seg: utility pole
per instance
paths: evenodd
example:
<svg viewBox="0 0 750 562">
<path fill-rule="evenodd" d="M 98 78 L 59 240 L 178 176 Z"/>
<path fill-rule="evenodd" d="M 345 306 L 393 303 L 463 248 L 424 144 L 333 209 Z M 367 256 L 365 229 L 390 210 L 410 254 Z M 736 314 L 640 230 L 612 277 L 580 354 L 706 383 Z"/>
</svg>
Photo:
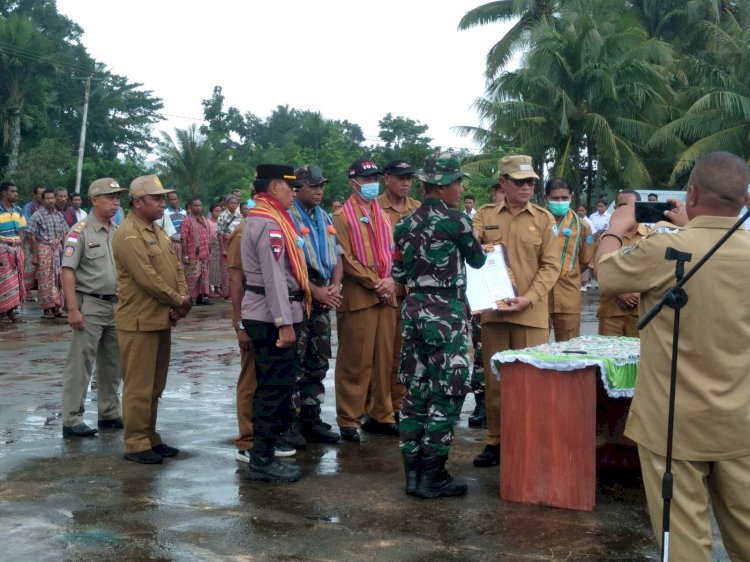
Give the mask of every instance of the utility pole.
<svg viewBox="0 0 750 562">
<path fill-rule="evenodd" d="M 80 137 L 77 168 L 76 176 L 75 193 L 80 193 L 80 189 L 82 176 L 82 170 L 86 133 L 87 119 L 90 91 L 91 79 L 91 75 L 89 75 L 86 80 L 85 98 L 84 102 L 83 117 Z"/>
</svg>

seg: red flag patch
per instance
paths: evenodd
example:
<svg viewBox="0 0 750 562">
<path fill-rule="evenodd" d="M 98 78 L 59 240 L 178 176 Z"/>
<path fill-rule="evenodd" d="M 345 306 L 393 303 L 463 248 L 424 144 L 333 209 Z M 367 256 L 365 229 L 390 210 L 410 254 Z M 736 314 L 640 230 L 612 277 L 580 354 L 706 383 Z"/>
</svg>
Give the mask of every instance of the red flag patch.
<svg viewBox="0 0 750 562">
<path fill-rule="evenodd" d="M 274 257 L 278 260 L 280 257 L 282 250 L 284 246 L 283 234 L 281 230 L 270 229 L 269 232 L 269 240 L 270 244 Z"/>
</svg>

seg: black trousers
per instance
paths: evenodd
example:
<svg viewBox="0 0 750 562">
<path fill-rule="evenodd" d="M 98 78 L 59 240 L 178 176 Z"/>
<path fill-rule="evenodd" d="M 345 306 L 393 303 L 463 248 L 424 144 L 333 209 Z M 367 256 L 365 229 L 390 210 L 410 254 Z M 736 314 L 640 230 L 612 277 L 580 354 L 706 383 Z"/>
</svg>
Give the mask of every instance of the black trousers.
<svg viewBox="0 0 750 562">
<path fill-rule="evenodd" d="M 276 346 L 279 331 L 275 324 L 243 319 L 243 325 L 253 344 L 255 356 L 257 387 L 254 394 L 253 405 L 254 453 L 267 458 L 273 457 L 276 438 L 288 429 L 292 421 L 291 402 L 294 382 L 301 370 L 301 366 L 295 345 L 285 349 Z M 295 323 L 294 329 L 298 338 L 300 325 Z"/>
</svg>

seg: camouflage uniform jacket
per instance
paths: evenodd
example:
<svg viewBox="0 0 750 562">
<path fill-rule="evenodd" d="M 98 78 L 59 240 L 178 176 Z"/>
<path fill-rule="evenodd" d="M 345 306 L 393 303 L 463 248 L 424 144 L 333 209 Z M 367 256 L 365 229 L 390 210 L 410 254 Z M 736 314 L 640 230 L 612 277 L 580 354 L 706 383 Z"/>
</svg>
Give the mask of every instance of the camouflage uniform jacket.
<svg viewBox="0 0 750 562">
<path fill-rule="evenodd" d="M 427 198 L 421 207 L 400 221 L 395 227 L 394 236 L 396 247 L 392 274 L 395 281 L 408 285 L 409 292 L 403 311 L 403 318 L 412 318 L 416 315 L 427 317 L 444 324 L 458 324 L 466 321 L 467 313 L 464 292 L 466 284 L 465 261 L 472 267 L 479 268 L 485 263 L 486 257 L 479 242 L 474 237 L 470 220 L 464 213 L 449 208 L 439 198 Z M 432 339 L 425 333 L 426 340 Z"/>
</svg>

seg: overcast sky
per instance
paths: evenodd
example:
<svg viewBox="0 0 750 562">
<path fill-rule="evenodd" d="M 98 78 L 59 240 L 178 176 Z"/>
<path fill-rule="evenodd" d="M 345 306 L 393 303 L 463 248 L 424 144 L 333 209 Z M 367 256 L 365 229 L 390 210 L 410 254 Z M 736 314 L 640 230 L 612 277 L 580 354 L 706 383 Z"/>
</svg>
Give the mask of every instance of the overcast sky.
<svg viewBox="0 0 750 562">
<path fill-rule="evenodd" d="M 360 124 L 368 141 L 377 141 L 378 121 L 389 112 L 426 123 L 435 145 L 473 149 L 473 142 L 452 132 L 452 126 L 480 124 L 471 104 L 484 93 L 485 56 L 510 25 L 491 25 L 458 32 L 457 24 L 465 12 L 489 0 L 419 0 L 277 0 L 273 1 L 185 0 L 57 0 L 58 10 L 84 28 L 83 42 L 90 54 L 113 72 L 141 84 L 163 100 L 165 120 L 157 129 L 169 131 L 203 121 L 201 100 L 209 98 L 215 85 L 222 85 L 225 103 L 265 118 L 278 105 L 321 112 L 326 118 L 346 120 Z"/>
</svg>

